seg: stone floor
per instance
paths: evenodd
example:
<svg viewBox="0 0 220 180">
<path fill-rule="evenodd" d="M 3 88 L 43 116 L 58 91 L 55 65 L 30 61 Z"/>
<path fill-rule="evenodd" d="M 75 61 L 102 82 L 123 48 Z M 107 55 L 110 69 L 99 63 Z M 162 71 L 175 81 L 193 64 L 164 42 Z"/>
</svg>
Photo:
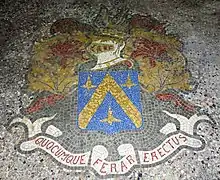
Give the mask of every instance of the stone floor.
<svg viewBox="0 0 220 180">
<path fill-rule="evenodd" d="M 220 72 L 220 58 L 219 54 L 220 42 L 220 1 L 202 0 L 173 1 L 169 0 L 109 1 L 96 0 L 90 1 L 75 1 L 66 0 L 62 1 L 24 0 L 8 0 L 1 3 L 0 39 L 1 43 L 0 80 L 0 138 L 1 150 L 0 179 L 4 180 L 15 179 L 24 180 L 31 179 L 44 180 L 48 179 L 95 180 L 99 179 L 162 180 L 220 180 L 220 175 Z"/>
</svg>

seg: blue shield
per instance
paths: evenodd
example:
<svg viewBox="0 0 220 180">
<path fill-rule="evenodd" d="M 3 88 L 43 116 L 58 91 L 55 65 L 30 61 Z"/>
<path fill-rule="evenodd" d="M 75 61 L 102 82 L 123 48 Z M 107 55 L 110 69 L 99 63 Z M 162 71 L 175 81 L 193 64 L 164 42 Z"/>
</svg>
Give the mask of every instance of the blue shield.
<svg viewBox="0 0 220 180">
<path fill-rule="evenodd" d="M 138 71 L 114 71 L 110 72 L 98 71 L 92 72 L 79 72 L 78 95 L 78 107 L 77 111 L 78 115 L 78 119 L 77 123 L 79 128 L 81 129 L 97 131 L 102 131 L 108 134 L 112 134 L 117 132 L 129 130 L 136 130 L 142 128 L 142 118 L 141 114 L 142 108 L 141 109 L 140 87 L 138 81 Z"/>
</svg>

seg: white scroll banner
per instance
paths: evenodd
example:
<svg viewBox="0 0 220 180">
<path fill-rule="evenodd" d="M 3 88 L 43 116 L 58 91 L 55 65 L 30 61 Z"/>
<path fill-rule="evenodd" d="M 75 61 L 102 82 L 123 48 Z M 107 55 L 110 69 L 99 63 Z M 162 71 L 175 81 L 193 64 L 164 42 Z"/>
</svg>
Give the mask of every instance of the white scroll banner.
<svg viewBox="0 0 220 180">
<path fill-rule="evenodd" d="M 172 135 L 165 140 L 164 140 L 162 144 L 152 150 L 146 151 L 138 151 L 139 156 L 140 160 L 140 163 L 144 165 L 148 165 L 157 163 L 163 160 L 176 151 L 179 147 L 184 146 L 190 147 L 193 148 L 198 148 L 202 146 L 202 142 L 199 140 L 188 136 L 181 133 L 176 134 Z"/>
<path fill-rule="evenodd" d="M 23 151 L 31 151 L 37 148 L 39 148 L 45 151 L 49 154 L 53 156 L 57 161 L 67 166 L 74 167 L 83 167 L 88 166 L 90 151 L 85 153 L 75 154 L 71 153 L 63 148 L 59 143 L 48 137 L 43 136 L 39 136 L 34 139 L 29 141 L 24 142 L 20 145 L 20 149 Z"/>
<path fill-rule="evenodd" d="M 100 176 L 104 176 L 114 174 L 126 174 L 135 165 L 149 165 L 162 162 L 166 158 L 170 155 L 175 153 L 180 146 L 195 148 L 200 148 L 202 145 L 202 141 L 181 133 L 177 133 L 172 135 L 167 138 L 157 147 L 152 150 L 144 151 L 138 151 L 140 162 L 138 164 L 134 148 L 131 144 L 123 144 L 119 146 L 117 150 L 119 154 L 122 158 L 116 161 L 109 161 L 105 159 L 108 157 L 108 151 L 105 147 L 101 145 L 97 145 L 93 147 L 91 158 L 91 162 L 89 164 L 89 159 L 91 151 L 83 153 L 75 154 L 71 153 L 63 148 L 59 143 L 52 139 L 48 137 L 44 136 L 39 136 L 32 140 L 24 142 L 19 146 L 22 151 L 31 151 L 37 148 L 39 148 L 43 150 L 54 157 L 60 163 L 70 167 L 85 167 L 90 165 Z"/>
</svg>

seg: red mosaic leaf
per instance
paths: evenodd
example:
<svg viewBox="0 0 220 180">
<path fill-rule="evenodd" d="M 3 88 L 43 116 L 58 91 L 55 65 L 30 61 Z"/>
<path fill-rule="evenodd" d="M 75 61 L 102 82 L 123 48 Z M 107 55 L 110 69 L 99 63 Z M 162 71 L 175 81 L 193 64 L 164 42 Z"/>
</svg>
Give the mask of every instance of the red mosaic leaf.
<svg viewBox="0 0 220 180">
<path fill-rule="evenodd" d="M 29 113 L 33 113 L 38 111 L 44 108 L 45 105 L 47 105 L 51 106 L 55 105 L 57 101 L 61 100 L 65 97 L 63 95 L 53 94 L 51 95 L 50 95 L 46 97 L 38 99 L 32 106 L 26 109 L 26 112 Z"/>
<path fill-rule="evenodd" d="M 141 38 L 137 38 L 134 43 L 134 48 L 136 49 L 132 52 L 131 57 L 135 59 L 135 58 L 140 57 L 146 57 L 150 58 L 150 63 L 152 67 L 155 67 L 156 63 L 156 58 L 157 58 L 162 55 L 162 54 L 166 52 L 167 48 L 167 46 L 166 45 L 151 41 L 147 39 Z"/>
<path fill-rule="evenodd" d="M 177 95 L 169 93 L 165 93 L 163 94 L 157 94 L 156 97 L 158 100 L 165 101 L 169 101 L 174 103 L 176 107 L 177 106 L 180 106 L 184 108 L 184 110 L 191 111 L 195 111 L 195 107 L 189 103 L 181 99 L 182 98 Z"/>
<path fill-rule="evenodd" d="M 165 33 L 165 31 L 164 24 L 162 24 L 155 19 L 154 20 L 151 16 L 147 15 L 149 16 L 138 15 L 134 15 L 131 20 L 130 23 L 131 28 L 142 28 L 148 30 L 148 31 L 153 30 L 159 33 Z"/>
</svg>

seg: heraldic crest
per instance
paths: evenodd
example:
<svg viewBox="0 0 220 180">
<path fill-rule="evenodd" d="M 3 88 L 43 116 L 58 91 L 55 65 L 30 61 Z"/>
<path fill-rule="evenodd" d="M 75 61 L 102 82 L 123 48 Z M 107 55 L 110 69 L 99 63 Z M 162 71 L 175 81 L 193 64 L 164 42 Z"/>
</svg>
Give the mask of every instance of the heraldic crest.
<svg viewBox="0 0 220 180">
<path fill-rule="evenodd" d="M 56 20 L 44 28 L 45 32 L 33 45 L 33 55 L 30 61 L 30 68 L 27 73 L 27 81 L 22 101 L 23 105 L 20 117 L 14 118 L 10 123 L 9 127 L 13 128 L 14 124 L 25 124 L 27 136 L 19 145 L 19 152 L 24 153 L 40 150 L 49 154 L 64 168 L 75 169 L 89 169 L 98 176 L 105 177 L 123 175 L 129 175 L 133 168 L 155 166 L 166 161 L 184 148 L 196 150 L 202 150 L 205 146 L 205 140 L 197 135 L 195 131 L 199 123 L 205 122 L 214 123 L 207 115 L 201 113 L 200 108 L 184 99 L 183 93 L 192 91 L 195 87 L 194 80 L 187 67 L 187 61 L 182 52 L 182 45 L 177 36 L 171 35 L 165 30 L 168 24 L 160 22 L 149 15 L 134 13 L 125 8 L 116 10 L 100 5 L 98 13 L 90 17 L 89 23 L 73 17 L 64 18 Z"/>
</svg>

